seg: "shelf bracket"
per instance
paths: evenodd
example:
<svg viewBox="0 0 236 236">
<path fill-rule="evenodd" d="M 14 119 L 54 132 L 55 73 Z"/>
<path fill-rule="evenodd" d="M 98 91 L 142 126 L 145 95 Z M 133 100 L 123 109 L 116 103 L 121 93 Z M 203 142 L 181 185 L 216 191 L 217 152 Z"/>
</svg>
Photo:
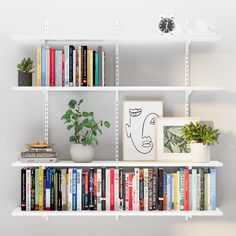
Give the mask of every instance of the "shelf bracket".
<svg viewBox="0 0 236 236">
<path fill-rule="evenodd" d="M 42 92 L 44 96 L 44 130 L 45 142 L 48 143 L 48 138 L 49 140 L 48 136 L 49 132 L 48 131 L 48 111 L 49 107 L 48 109 L 49 104 L 48 97 L 48 92 L 47 90 L 43 90 Z"/>
<path fill-rule="evenodd" d="M 190 115 L 190 95 L 192 91 L 188 89 L 191 86 L 190 75 L 190 66 L 191 68 L 190 61 L 190 50 L 191 40 L 187 40 L 185 43 L 185 85 L 186 89 L 185 98 L 185 117 L 189 117 Z"/>
</svg>

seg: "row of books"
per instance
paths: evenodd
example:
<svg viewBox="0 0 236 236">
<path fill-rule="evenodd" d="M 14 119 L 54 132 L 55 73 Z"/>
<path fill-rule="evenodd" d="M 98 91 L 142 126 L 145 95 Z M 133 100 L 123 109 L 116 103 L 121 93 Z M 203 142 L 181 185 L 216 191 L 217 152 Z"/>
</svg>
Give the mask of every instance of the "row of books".
<svg viewBox="0 0 236 236">
<path fill-rule="evenodd" d="M 37 45 L 37 66 L 36 73 L 37 77 L 36 82 L 37 86 L 101 86 L 105 86 L 104 67 L 105 69 L 105 54 L 103 50 L 102 46 L 98 46 L 97 51 L 90 49 L 86 46 L 80 46 L 76 47 L 72 45 L 67 45 L 61 50 L 50 47 L 42 47 L 41 45 Z"/>
<path fill-rule="evenodd" d="M 124 172 L 124 169 L 110 168 L 100 168 L 96 169 L 92 168 L 86 170 L 74 168 L 48 168 L 44 169 L 40 167 L 38 168 L 25 168 L 21 170 L 21 209 L 29 211 L 39 210 L 51 211 L 55 210 L 62 211 L 99 210 L 97 211 L 151 211 L 156 210 L 163 211 L 185 211 L 212 210 L 216 210 L 216 172 L 215 168 L 210 168 L 206 170 L 200 168 L 191 170 L 182 168 L 173 173 L 167 173 L 161 168 L 156 169 L 146 168 L 134 168 L 134 172 Z"/>
</svg>

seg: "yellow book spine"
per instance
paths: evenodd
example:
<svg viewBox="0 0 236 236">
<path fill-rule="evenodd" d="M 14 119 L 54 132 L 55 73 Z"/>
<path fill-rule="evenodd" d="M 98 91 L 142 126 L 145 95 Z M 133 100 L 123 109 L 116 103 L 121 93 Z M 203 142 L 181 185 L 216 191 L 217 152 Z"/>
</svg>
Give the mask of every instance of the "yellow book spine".
<svg viewBox="0 0 236 236">
<path fill-rule="evenodd" d="M 39 196 L 39 211 L 43 211 L 44 209 L 44 171 L 42 167 L 39 167 L 39 188 L 38 192 Z"/>
<path fill-rule="evenodd" d="M 87 77 L 88 75 L 87 80 L 87 86 L 91 86 L 91 51 L 92 50 L 88 49 L 87 54 Z"/>
<path fill-rule="evenodd" d="M 174 175 L 173 173 L 174 185 L 174 210 L 177 211 L 178 209 L 178 177 L 176 173 Z"/>
<path fill-rule="evenodd" d="M 41 86 L 41 45 L 38 45 L 36 46 L 37 50 L 37 68 L 36 72 L 37 70 L 36 77 L 37 75 L 36 84 L 37 86 Z"/>
<path fill-rule="evenodd" d="M 69 205 L 68 201 L 69 189 L 69 173 L 66 173 L 66 192 L 67 190 L 66 199 L 66 208 L 68 211 Z"/>
</svg>

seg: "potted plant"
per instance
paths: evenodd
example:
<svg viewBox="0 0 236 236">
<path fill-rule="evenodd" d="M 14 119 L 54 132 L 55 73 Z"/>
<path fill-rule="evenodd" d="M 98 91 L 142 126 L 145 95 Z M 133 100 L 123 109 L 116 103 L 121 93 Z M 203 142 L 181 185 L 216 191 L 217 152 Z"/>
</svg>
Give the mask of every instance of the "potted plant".
<svg viewBox="0 0 236 236">
<path fill-rule="evenodd" d="M 191 149 L 192 162 L 209 162 L 210 160 L 210 146 L 211 146 L 218 142 L 218 138 L 220 134 L 220 133 L 218 129 L 214 129 L 208 124 L 201 125 L 199 122 L 194 123 L 192 121 L 191 123 L 184 126 L 183 129 L 183 136 L 189 143 L 190 141 Z"/>
<path fill-rule="evenodd" d="M 34 63 L 32 59 L 30 58 L 25 58 L 17 65 L 18 71 L 18 86 L 32 86 L 32 73 L 35 71 L 32 71 L 34 67 Z"/>
<path fill-rule="evenodd" d="M 69 108 L 61 118 L 67 126 L 67 130 L 73 130 L 73 135 L 69 136 L 69 141 L 72 143 L 70 148 L 70 152 L 73 162 L 92 162 L 94 154 L 94 149 L 93 144 L 98 145 L 97 135 L 102 133 L 102 127 L 109 128 L 111 124 L 107 121 L 102 121 L 96 122 L 93 112 L 80 111 L 80 107 L 83 101 L 82 99 L 78 101 L 71 99 L 68 104 Z"/>
</svg>

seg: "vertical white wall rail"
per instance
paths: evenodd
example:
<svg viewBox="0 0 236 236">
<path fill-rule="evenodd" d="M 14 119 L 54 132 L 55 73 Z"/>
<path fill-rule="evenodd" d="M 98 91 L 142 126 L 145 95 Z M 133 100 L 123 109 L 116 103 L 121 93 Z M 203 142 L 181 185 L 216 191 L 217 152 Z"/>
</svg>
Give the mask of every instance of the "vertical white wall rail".
<svg viewBox="0 0 236 236">
<path fill-rule="evenodd" d="M 185 117 L 189 117 L 190 115 L 190 96 L 191 92 L 189 88 L 191 84 L 190 77 L 190 46 L 191 42 L 190 40 L 185 42 Z"/>
<path fill-rule="evenodd" d="M 115 95 L 115 160 L 118 161 L 119 161 L 119 123 L 119 89 L 118 91 L 119 83 L 119 36 L 119 22 L 116 22 L 115 27 L 115 33 L 117 37 L 117 38 L 115 46 L 115 84 L 116 88 Z"/>
<path fill-rule="evenodd" d="M 48 91 L 43 91 L 44 97 L 44 131 L 45 141 L 47 144 L 49 140 L 48 136 L 49 134 L 48 127 L 48 112 L 49 108 L 48 105 L 49 107 L 48 98 Z"/>
</svg>

